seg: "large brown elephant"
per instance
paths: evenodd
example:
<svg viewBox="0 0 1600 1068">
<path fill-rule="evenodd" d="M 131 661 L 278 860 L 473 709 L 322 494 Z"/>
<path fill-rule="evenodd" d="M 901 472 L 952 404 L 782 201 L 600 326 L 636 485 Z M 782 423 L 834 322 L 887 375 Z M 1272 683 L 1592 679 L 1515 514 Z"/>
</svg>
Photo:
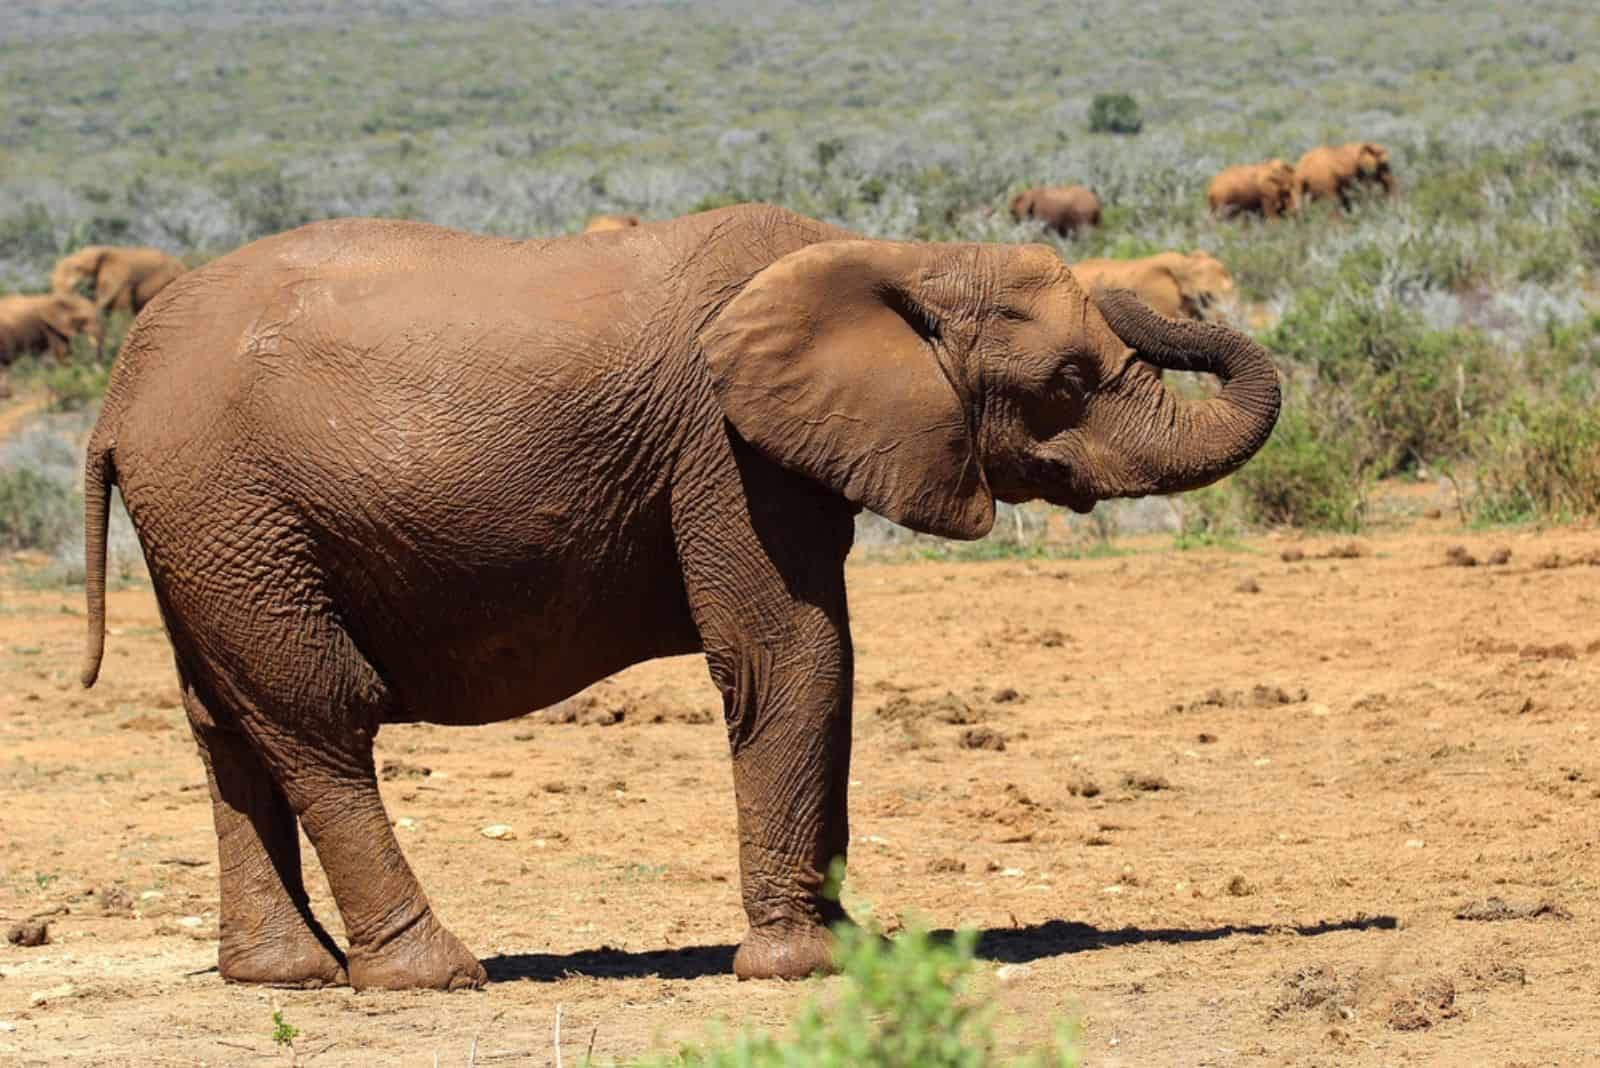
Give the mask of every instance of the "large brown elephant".
<svg viewBox="0 0 1600 1068">
<path fill-rule="evenodd" d="M 93 305 L 87 300 L 75 294 L 21 295 L 0 297 L 0 365 L 8 364 L 23 356 L 36 353 L 47 353 L 58 360 L 66 358 L 72 338 L 83 335 L 97 342 L 101 336 L 99 318 Z"/>
<path fill-rule="evenodd" d="M 642 222 L 636 215 L 614 215 L 604 214 L 591 217 L 587 222 L 584 228 L 583 233 L 606 232 L 627 229 L 639 226 Z"/>
<path fill-rule="evenodd" d="M 1081 285 L 1093 295 L 1111 289 L 1127 289 L 1165 317 L 1204 320 L 1217 317 L 1234 296 L 1235 286 L 1232 276 L 1220 261 L 1207 252 L 1198 250 L 1185 253 L 1171 251 L 1132 260 L 1092 259 L 1071 264 L 1071 269 Z"/>
<path fill-rule="evenodd" d="M 1190 490 L 1235 471 L 1267 440 L 1279 406 L 1278 376 L 1266 352 L 1222 326 L 1164 319 L 1124 292 L 1090 300 L 1052 249 L 1036 245 L 914 244 L 866 239 L 767 205 L 743 205 L 637 227 L 603 243 L 578 237 L 512 243 L 410 222 L 336 219 L 264 239 L 180 278 L 135 324 L 116 363 L 86 461 L 88 651 L 83 681 L 92 686 L 103 655 L 105 530 L 109 489 L 118 485 L 142 544 L 175 656 L 184 705 L 210 779 L 221 861 L 220 974 L 235 981 L 451 989 L 485 982 L 485 970 L 437 918 L 395 841 L 374 777 L 373 737 L 385 722 L 487 723 L 522 715 L 647 658 L 703 651 L 722 698 L 731 745 L 747 933 L 733 963 L 739 977 L 800 977 L 831 964 L 829 925 L 844 915 L 823 886 L 831 862 L 846 855 L 853 663 L 843 571 L 862 507 L 917 530 L 974 539 L 992 528 L 996 501 L 1048 500 L 1084 512 L 1100 499 Z M 349 937 L 347 957 L 311 913 L 300 873 L 296 822 L 315 846 Z M 1158 367 L 1214 372 L 1225 384 L 1214 399 L 1180 400 L 1155 375 Z"/>
<path fill-rule="evenodd" d="M 1397 194 L 1397 186 L 1392 171 L 1388 151 L 1384 146 L 1371 142 L 1352 142 L 1341 145 L 1315 147 L 1304 154 L 1295 166 L 1295 183 L 1298 197 L 1304 202 L 1319 200 L 1337 200 L 1344 209 L 1350 209 L 1353 194 L 1360 185 L 1369 183 L 1379 185 L 1390 198 Z"/>
<path fill-rule="evenodd" d="M 1031 188 L 1018 193 L 1011 199 L 1009 207 L 1012 217 L 1019 222 L 1030 219 L 1042 222 L 1046 228 L 1063 236 L 1069 236 L 1086 227 L 1100 225 L 1102 212 L 1101 202 L 1093 191 L 1082 185 L 1068 185 Z"/>
<path fill-rule="evenodd" d="M 1296 210 L 1298 204 L 1295 192 L 1294 168 L 1282 159 L 1274 158 L 1263 162 L 1230 166 L 1215 175 L 1207 187 L 1207 197 L 1211 212 L 1222 219 L 1245 213 L 1260 215 L 1266 218 L 1277 218 Z"/>
<path fill-rule="evenodd" d="M 135 315 L 163 289 L 186 270 L 182 262 L 159 249 L 143 247 L 88 246 L 58 260 L 51 277 L 51 290 L 58 293 L 77 292 L 83 286 L 100 312 L 122 312 Z"/>
</svg>

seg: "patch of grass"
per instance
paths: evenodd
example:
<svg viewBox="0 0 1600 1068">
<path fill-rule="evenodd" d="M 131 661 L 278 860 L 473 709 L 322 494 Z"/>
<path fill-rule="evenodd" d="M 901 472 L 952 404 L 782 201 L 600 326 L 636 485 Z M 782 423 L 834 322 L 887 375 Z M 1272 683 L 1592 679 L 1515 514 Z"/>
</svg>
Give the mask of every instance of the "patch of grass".
<svg viewBox="0 0 1600 1068">
<path fill-rule="evenodd" d="M 1124 93 L 1098 94 L 1092 100 L 1088 115 L 1090 131 L 1130 135 L 1139 133 L 1143 126 L 1143 119 L 1138 104 L 1131 95 Z"/>
<path fill-rule="evenodd" d="M 1492 523 L 1519 522 L 1537 518 L 1564 519 L 1600 517 L 1600 411 L 1592 399 L 1559 398 L 1538 400 L 1520 396 L 1498 410 L 1481 431 L 1478 439 L 1477 486 L 1472 509 L 1479 520 Z"/>
<path fill-rule="evenodd" d="M 1369 480 L 1368 448 L 1359 430 L 1313 415 L 1309 404 L 1287 404 L 1266 447 L 1230 481 L 1240 495 L 1244 514 L 1253 522 L 1266 525 L 1353 532 L 1361 526 L 1365 490 Z"/>
<path fill-rule="evenodd" d="M 996 1053 L 995 1008 L 977 989 L 974 960 L 977 932 L 963 931 L 947 942 L 921 929 L 907 929 L 890 941 L 870 930 L 847 927 L 838 931 L 842 984 L 832 997 L 814 998 L 800 1010 L 784 1038 L 750 1028 L 703 1046 L 684 1046 L 671 1056 L 639 1062 L 648 1068 L 965 1068 L 1011 1065 L 1015 1068 L 1074 1068 L 1079 1064 L 1072 1027 L 1057 1025 L 1054 1041 L 1019 1058 L 1003 1059 Z"/>
<path fill-rule="evenodd" d="M 79 525 L 80 498 L 70 487 L 28 467 L 0 468 L 0 549 L 51 551 L 74 533 Z"/>
</svg>

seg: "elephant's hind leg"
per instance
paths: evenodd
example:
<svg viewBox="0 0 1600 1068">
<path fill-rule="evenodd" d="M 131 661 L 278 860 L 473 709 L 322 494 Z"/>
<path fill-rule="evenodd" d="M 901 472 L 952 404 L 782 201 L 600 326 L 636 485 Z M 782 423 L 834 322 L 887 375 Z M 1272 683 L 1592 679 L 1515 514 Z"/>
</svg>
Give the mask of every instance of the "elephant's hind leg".
<svg viewBox="0 0 1600 1068">
<path fill-rule="evenodd" d="M 342 954 L 311 912 L 302 880 L 298 835 L 294 815 L 262 762 L 240 732 L 219 725 L 180 671 L 183 700 L 209 779 L 218 844 L 221 891 L 221 932 L 218 970 L 227 981 L 299 987 L 342 985 L 347 981 Z"/>
<path fill-rule="evenodd" d="M 482 986 L 488 976 L 473 954 L 439 921 L 399 847 L 379 792 L 373 758 L 373 739 L 393 700 L 386 683 L 331 615 L 311 614 L 296 621 L 293 629 L 271 637 L 284 663 L 300 665 L 291 678 L 269 671 L 251 680 L 257 709 L 244 725 L 309 837 L 329 882 L 348 934 L 348 975 L 355 989 L 462 989 Z"/>
</svg>

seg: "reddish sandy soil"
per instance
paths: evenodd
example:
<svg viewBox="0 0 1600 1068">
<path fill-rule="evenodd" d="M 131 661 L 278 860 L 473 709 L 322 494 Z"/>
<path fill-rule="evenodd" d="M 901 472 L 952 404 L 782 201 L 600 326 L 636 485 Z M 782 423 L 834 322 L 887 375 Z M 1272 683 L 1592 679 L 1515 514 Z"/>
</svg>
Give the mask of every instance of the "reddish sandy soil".
<svg viewBox="0 0 1600 1068">
<path fill-rule="evenodd" d="M 859 650 L 850 908 L 982 930 L 981 956 L 1012 1044 L 1042 1038 L 1054 1017 L 1081 1017 L 1087 1065 L 1600 1064 L 1600 566 L 1573 561 L 1600 550 L 1595 530 L 1464 533 L 1445 519 L 1360 539 L 1360 555 L 1326 557 L 1333 539 L 1260 538 L 1235 551 L 1174 552 L 1163 538 L 1107 559 L 853 565 L 850 578 Z M 718 1019 L 775 1026 L 828 982 L 736 984 L 728 970 L 740 934 L 730 777 L 712 689 L 695 657 L 643 665 L 592 691 L 568 711 L 479 729 L 388 727 L 379 741 L 386 797 L 409 855 L 443 919 L 486 959 L 491 986 L 463 995 L 274 991 L 225 985 L 215 972 L 216 864 L 209 806 L 150 592 L 135 586 L 112 595 L 108 663 L 95 690 L 78 689 L 82 593 L 32 590 L 20 564 L 0 586 L 0 924 L 46 913 L 51 942 L 31 949 L 0 944 L 0 1064 L 288 1064 L 269 1038 L 274 1005 L 299 1029 L 298 1054 L 306 1065 L 469 1064 L 554 1064 L 553 1023 L 560 1007 L 565 1063 L 576 1064 L 591 1038 L 602 1063 L 698 1035 Z M 1455 543 L 1482 560 L 1504 545 L 1512 558 L 1498 567 L 1446 564 Z M 313 864 L 314 904 L 337 931 L 336 912 Z M 515 836 L 493 841 L 479 831 L 498 822 Z"/>
</svg>

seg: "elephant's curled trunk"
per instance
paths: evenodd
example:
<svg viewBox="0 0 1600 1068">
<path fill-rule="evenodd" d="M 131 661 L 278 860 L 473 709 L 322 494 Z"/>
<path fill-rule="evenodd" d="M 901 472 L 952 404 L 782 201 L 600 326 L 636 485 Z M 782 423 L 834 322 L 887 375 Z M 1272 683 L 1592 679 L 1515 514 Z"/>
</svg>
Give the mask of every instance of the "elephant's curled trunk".
<svg viewBox="0 0 1600 1068">
<path fill-rule="evenodd" d="M 1128 291 L 1116 290 L 1100 294 L 1097 302 L 1103 317 L 1124 343 L 1136 349 L 1142 359 L 1164 369 L 1215 374 L 1224 384 L 1217 396 L 1201 400 L 1180 399 L 1163 386 L 1163 414 L 1137 460 L 1153 483 L 1148 492 L 1171 493 L 1203 487 L 1236 470 L 1265 443 L 1276 421 L 1280 405 L 1279 377 L 1268 352 L 1250 338 L 1218 323 L 1170 319 L 1155 312 Z"/>
</svg>

